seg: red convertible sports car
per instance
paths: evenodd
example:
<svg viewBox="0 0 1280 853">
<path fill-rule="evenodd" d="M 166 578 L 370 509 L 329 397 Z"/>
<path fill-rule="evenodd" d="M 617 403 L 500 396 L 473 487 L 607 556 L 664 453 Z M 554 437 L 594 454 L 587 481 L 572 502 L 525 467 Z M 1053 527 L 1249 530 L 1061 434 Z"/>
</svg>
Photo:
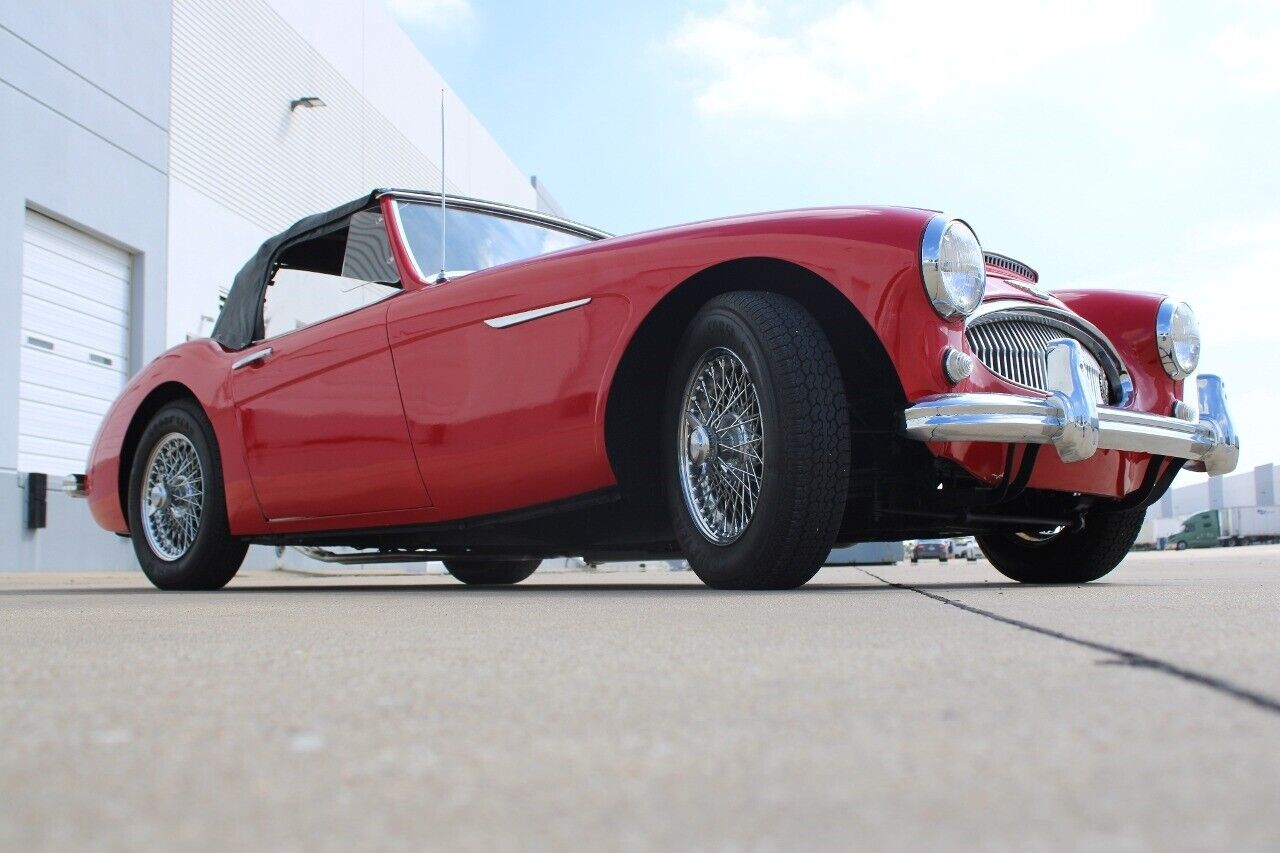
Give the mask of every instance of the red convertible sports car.
<svg viewBox="0 0 1280 853">
<path fill-rule="evenodd" d="M 381 190 L 301 222 L 266 242 L 237 275 L 211 338 L 191 341 L 167 351 L 133 378 L 104 421 L 80 483 L 99 525 L 132 539 L 144 573 L 161 589 L 217 589 L 234 576 L 250 543 L 296 546 L 335 562 L 441 560 L 461 582 L 518 583 L 546 557 L 577 554 L 592 562 L 682 555 L 705 583 L 722 588 L 791 588 L 810 580 L 834 545 L 857 541 L 975 535 L 994 567 L 1019 582 L 1075 583 L 1100 578 L 1119 562 L 1137 535 L 1145 511 L 1185 465 L 1221 475 L 1235 467 L 1239 446 L 1218 377 L 1198 377 L 1198 401 L 1184 399 L 1184 379 L 1196 369 L 1201 342 L 1189 307 L 1152 293 L 1045 290 L 1029 265 L 983 250 L 967 223 L 932 211 L 898 208 L 831 208 L 742 216 L 620 237 L 510 206 L 419 192 Z"/>
</svg>

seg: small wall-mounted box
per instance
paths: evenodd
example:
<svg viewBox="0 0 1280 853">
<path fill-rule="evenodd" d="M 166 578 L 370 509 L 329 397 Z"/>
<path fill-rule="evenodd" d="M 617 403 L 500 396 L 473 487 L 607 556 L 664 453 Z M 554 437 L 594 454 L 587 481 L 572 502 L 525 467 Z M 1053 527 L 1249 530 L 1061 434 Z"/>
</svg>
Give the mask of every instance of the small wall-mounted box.
<svg viewBox="0 0 1280 853">
<path fill-rule="evenodd" d="M 27 474 L 26 491 L 26 528 L 32 530 L 45 528 L 47 524 L 47 498 L 48 478 L 46 473 L 35 472 Z"/>
</svg>

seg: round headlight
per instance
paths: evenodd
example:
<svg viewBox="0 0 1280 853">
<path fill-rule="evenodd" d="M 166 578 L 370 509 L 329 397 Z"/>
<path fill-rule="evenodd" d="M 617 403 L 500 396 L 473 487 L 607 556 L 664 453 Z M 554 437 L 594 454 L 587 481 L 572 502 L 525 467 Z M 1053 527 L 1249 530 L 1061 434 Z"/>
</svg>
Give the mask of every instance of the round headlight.
<svg viewBox="0 0 1280 853">
<path fill-rule="evenodd" d="M 1193 312 L 1186 303 L 1165 299 L 1159 307 L 1156 323 L 1156 338 L 1157 348 L 1164 368 L 1171 378 L 1179 380 L 1194 372 L 1198 364 L 1201 345 L 1198 323 Z"/>
<path fill-rule="evenodd" d="M 943 317 L 949 319 L 970 314 L 981 303 L 985 290 L 985 262 L 981 247 L 974 233 L 963 221 L 939 215 L 931 219 L 925 230 L 921 247 L 921 262 L 925 290 L 935 310 Z"/>
</svg>

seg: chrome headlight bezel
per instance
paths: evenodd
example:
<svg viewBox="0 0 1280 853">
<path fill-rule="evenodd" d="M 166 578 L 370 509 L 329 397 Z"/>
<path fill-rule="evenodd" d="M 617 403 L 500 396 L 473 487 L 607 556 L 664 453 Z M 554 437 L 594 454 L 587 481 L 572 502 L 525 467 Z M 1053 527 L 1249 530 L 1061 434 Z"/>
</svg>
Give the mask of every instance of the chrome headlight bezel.
<svg viewBox="0 0 1280 853">
<path fill-rule="evenodd" d="M 962 220 L 939 214 L 930 219 L 923 234 L 920 253 L 922 275 L 925 291 L 935 311 L 945 319 L 950 320 L 969 315 L 980 305 L 985 294 L 986 281 L 985 262 L 980 243 L 972 228 Z M 950 232 L 972 240 L 972 251 L 976 253 L 977 267 L 976 280 L 973 275 L 943 269 L 943 242 Z"/>
<path fill-rule="evenodd" d="M 1167 297 L 1161 303 L 1157 312 L 1155 331 L 1156 344 L 1162 365 L 1169 376 L 1175 380 L 1184 379 L 1197 369 L 1200 355 L 1201 343 L 1198 322 L 1193 311 L 1186 303 Z"/>
</svg>

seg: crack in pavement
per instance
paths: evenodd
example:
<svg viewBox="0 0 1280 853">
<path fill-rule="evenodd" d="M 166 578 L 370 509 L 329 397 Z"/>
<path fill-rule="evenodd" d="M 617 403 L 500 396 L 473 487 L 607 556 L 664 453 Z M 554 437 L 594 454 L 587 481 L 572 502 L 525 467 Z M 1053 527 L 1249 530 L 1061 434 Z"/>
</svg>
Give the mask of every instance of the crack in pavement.
<svg viewBox="0 0 1280 853">
<path fill-rule="evenodd" d="M 1082 638 L 995 613 L 909 585 L 892 582 L 864 569 L 859 569 L 865 574 L 891 587 L 916 593 L 967 612 L 1018 628 L 1114 656 L 1117 660 L 1112 663 L 1157 671 L 1210 689 L 1273 714 L 1280 714 L 1280 700 L 1233 684 L 1221 678 L 1192 670 L 1137 652 Z"/>
</svg>

